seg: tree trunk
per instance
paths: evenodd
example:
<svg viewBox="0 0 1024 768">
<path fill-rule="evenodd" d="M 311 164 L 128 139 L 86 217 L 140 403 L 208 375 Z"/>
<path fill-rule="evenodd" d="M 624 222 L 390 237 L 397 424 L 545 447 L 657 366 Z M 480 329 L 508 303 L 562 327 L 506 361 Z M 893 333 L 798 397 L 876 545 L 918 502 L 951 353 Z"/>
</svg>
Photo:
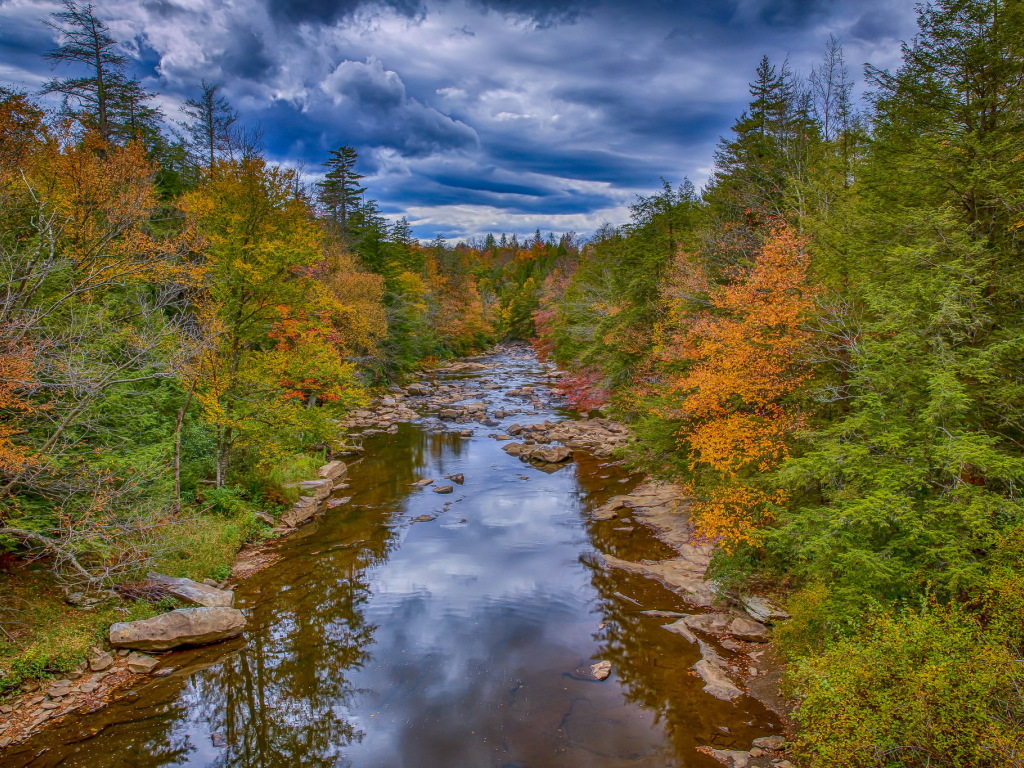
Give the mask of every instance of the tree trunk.
<svg viewBox="0 0 1024 768">
<path fill-rule="evenodd" d="M 181 435 L 184 417 L 189 406 L 198 380 L 198 376 L 192 382 L 184 404 L 178 413 L 175 431 L 174 481 L 175 487 L 175 514 L 180 513 L 180 495 L 181 491 L 180 482 L 180 465 L 181 443 Z"/>
</svg>

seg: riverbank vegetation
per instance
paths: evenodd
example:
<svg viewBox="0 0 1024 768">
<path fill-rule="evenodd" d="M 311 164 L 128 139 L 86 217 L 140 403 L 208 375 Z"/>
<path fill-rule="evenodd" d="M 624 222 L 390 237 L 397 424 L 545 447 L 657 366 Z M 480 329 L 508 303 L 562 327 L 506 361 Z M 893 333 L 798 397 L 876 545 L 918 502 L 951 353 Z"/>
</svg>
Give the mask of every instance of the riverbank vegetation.
<svg viewBox="0 0 1024 768">
<path fill-rule="evenodd" d="M 580 400 L 631 417 L 637 425 L 634 465 L 683 482 L 691 489 L 696 530 L 718 545 L 717 578 L 737 589 L 768 588 L 789 596 L 793 620 L 779 635 L 791 667 L 806 757 L 814 766 L 1019 765 L 1024 707 L 1019 621 L 1024 585 L 1022 481 L 1024 477 L 1024 284 L 1022 274 L 1024 13 L 1018 5 L 984 0 L 948 0 L 919 8 L 919 36 L 905 47 L 898 71 L 866 70 L 869 92 L 863 112 L 851 100 L 853 84 L 838 41 L 832 40 L 809 78 L 795 75 L 786 63 L 763 60 L 750 87 L 750 105 L 718 147 L 714 174 L 700 197 L 685 186 L 640 202 L 631 225 L 603 232 L 583 250 L 574 274 L 548 280 L 537 347 L 574 374 Z"/>
<path fill-rule="evenodd" d="M 57 111 L 28 93 L 0 90 L 0 263 L 4 288 L 0 305 L 0 566 L 35 564 L 63 587 L 49 590 L 42 576 L 18 584 L 7 578 L 0 613 L 0 688 L 16 685 L 24 674 L 65 669 L 77 662 L 110 610 L 72 616 L 64 598 L 81 603 L 123 588 L 154 568 L 175 576 L 223 580 L 241 543 L 268 535 L 270 517 L 296 500 L 293 484 L 346 446 L 338 421 L 368 402 L 373 389 L 394 383 L 426 361 L 472 352 L 501 335 L 532 336 L 537 282 L 578 248 L 572 236 L 520 243 L 516 235 L 472 244 L 418 243 L 405 220 L 388 221 L 361 185 L 357 153 L 347 145 L 326 153 L 319 183 L 266 156 L 259 126 L 245 126 L 215 85 L 203 81 L 178 115 L 163 115 L 140 83 L 128 75 L 128 62 L 95 9 L 70 2 L 49 21 L 61 43 L 47 55 L 57 74 L 41 91 L 65 98 Z M 33 621 L 30 616 L 71 616 L 67 621 Z"/>
</svg>

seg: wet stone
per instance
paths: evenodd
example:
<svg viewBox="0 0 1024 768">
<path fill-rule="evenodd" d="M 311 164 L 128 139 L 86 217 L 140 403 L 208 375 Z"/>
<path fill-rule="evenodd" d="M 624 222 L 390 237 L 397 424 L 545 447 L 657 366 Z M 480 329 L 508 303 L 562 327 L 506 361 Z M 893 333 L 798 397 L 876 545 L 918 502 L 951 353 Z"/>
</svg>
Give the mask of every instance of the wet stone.
<svg viewBox="0 0 1024 768">
<path fill-rule="evenodd" d="M 89 663 L 90 669 L 94 672 L 100 672 L 110 668 L 113 664 L 113 658 L 110 653 L 103 652 L 93 657 Z"/>
</svg>

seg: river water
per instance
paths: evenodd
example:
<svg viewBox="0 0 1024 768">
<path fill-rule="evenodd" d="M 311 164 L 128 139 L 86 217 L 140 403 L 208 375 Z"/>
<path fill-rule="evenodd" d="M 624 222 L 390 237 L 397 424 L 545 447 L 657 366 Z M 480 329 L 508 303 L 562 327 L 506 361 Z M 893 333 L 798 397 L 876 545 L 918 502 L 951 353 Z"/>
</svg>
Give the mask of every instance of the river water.
<svg viewBox="0 0 1024 768">
<path fill-rule="evenodd" d="M 700 656 L 685 639 L 659 627 L 666 621 L 641 615 L 641 609 L 688 610 L 680 598 L 656 582 L 599 566 L 595 551 L 633 560 L 667 557 L 672 553 L 639 524 L 632 532 L 616 531 L 622 521 L 592 522 L 589 511 L 640 482 L 618 466 L 584 455 L 554 471 L 542 471 L 505 454 L 488 434 L 502 431 L 473 424 L 474 437 L 429 433 L 418 425 L 402 424 L 397 434 L 366 437 L 364 459 L 349 465 L 351 503 L 327 512 L 279 544 L 279 561 L 238 585 L 236 604 L 249 619 L 243 639 L 172 655 L 173 676 L 142 681 L 104 709 L 71 716 L 3 756 L 0 763 L 13 766 L 186 766 L 484 768 L 719 766 L 695 747 L 742 748 L 778 727 L 776 717 L 749 696 L 728 704 L 708 696 L 689 668 Z M 487 358 L 492 370 L 446 378 L 501 385 L 487 395 L 492 407 L 522 408 L 524 401 L 504 396 L 508 389 L 543 383 L 544 369 L 524 351 Z M 466 481 L 449 497 L 411 486 L 414 481 L 462 472 Z M 610 660 L 612 676 L 601 682 L 573 677 L 576 667 Z M 536 412 L 505 418 L 503 425 L 569 418 L 563 410 L 538 408 Z M 411 522 L 419 515 L 437 516 L 428 522 Z"/>
</svg>

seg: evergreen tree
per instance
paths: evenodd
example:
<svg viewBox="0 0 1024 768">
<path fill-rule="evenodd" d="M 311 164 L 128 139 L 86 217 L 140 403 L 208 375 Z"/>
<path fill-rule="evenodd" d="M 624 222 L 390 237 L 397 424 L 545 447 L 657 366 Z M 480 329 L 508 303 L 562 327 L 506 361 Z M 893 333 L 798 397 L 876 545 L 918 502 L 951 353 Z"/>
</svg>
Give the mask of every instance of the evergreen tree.
<svg viewBox="0 0 1024 768">
<path fill-rule="evenodd" d="M 41 94 L 61 93 L 66 101 L 77 102 L 79 110 L 76 115 L 81 122 L 96 129 L 105 141 L 113 137 L 113 114 L 116 104 L 119 112 L 123 113 L 131 98 L 128 91 L 130 81 L 125 77 L 129 59 L 117 51 L 118 43 L 111 35 L 105 22 L 95 16 L 93 5 L 80 6 L 73 0 L 64 0 L 64 10 L 51 14 L 52 20 L 43 22 L 61 36 L 61 44 L 43 55 L 54 67 L 61 65 L 81 65 L 89 70 L 89 74 L 79 77 L 55 78 L 48 81 L 42 88 Z"/>
<path fill-rule="evenodd" d="M 149 106 L 147 102 L 153 99 L 155 95 L 147 91 L 136 77 L 132 77 L 112 92 L 109 104 L 110 128 L 111 138 L 116 141 L 138 141 L 152 153 L 163 147 L 166 142 L 161 132 L 163 113 L 158 107 Z"/>
<path fill-rule="evenodd" d="M 329 169 L 319 187 L 319 202 L 323 207 L 327 216 L 337 227 L 341 236 L 347 238 L 349 234 L 349 220 L 352 214 L 360 205 L 360 196 L 366 191 L 366 187 L 358 187 L 358 181 L 364 177 L 355 171 L 355 165 L 359 155 L 351 145 L 344 145 L 335 150 L 331 150 L 330 158 L 323 164 Z"/>
<path fill-rule="evenodd" d="M 195 158 L 197 165 L 205 165 L 212 176 L 218 156 L 231 150 L 232 146 L 232 129 L 238 119 L 238 115 L 225 98 L 217 96 L 218 85 L 208 83 L 205 79 L 200 83 L 201 95 L 198 99 L 189 98 L 180 109 L 188 119 L 179 123 L 186 131 L 188 148 Z"/>
</svg>

